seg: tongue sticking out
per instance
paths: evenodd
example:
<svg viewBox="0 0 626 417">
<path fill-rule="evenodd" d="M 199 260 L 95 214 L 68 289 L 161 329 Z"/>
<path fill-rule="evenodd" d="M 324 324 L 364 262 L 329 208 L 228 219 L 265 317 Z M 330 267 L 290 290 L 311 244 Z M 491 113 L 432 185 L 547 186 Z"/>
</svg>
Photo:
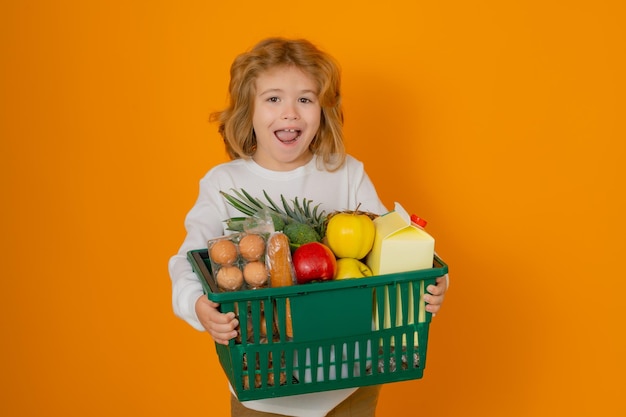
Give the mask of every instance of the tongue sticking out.
<svg viewBox="0 0 626 417">
<path fill-rule="evenodd" d="M 292 131 L 282 130 L 280 131 L 276 131 L 275 134 L 278 139 L 282 142 L 289 142 L 294 140 L 299 136 L 300 132 L 298 131 Z"/>
</svg>

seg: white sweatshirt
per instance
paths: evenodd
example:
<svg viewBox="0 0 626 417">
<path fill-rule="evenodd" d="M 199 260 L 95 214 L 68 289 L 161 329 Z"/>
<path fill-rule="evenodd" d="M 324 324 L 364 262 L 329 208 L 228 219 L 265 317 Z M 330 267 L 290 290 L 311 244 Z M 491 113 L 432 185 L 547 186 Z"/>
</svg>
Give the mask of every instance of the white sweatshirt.
<svg viewBox="0 0 626 417">
<path fill-rule="evenodd" d="M 282 172 L 267 170 L 251 160 L 237 159 L 214 167 L 201 179 L 198 199 L 186 217 L 185 224 L 187 235 L 177 254 L 170 259 L 169 268 L 172 285 L 173 307 L 175 314 L 200 331 L 204 330 L 195 313 L 195 303 L 203 294 L 203 289 L 186 256 L 189 250 L 206 248 L 208 240 L 227 233 L 224 222 L 227 218 L 244 216 L 227 203 L 219 191 L 231 193 L 233 189 L 242 189 L 264 201 L 263 190 L 278 204 L 281 194 L 289 201 L 297 197 L 300 202 L 305 198 L 329 213 L 336 210 L 354 210 L 360 204 L 360 210 L 380 214 L 388 211 L 381 202 L 371 181 L 367 175 L 361 162 L 348 155 L 345 165 L 335 172 L 329 172 L 320 167 L 322 162 L 314 158 L 307 164 L 294 170 Z M 322 417 L 356 390 L 346 389 L 333 391 L 243 402 L 246 407 L 261 411 L 303 417 Z"/>
</svg>

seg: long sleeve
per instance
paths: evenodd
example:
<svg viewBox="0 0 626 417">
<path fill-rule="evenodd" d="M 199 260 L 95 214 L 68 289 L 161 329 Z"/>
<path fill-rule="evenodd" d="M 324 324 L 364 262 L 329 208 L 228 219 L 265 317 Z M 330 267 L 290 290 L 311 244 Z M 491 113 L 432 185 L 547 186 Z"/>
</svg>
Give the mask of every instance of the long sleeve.
<svg viewBox="0 0 626 417">
<path fill-rule="evenodd" d="M 204 330 L 196 315 L 195 304 L 198 298 L 203 295 L 203 289 L 187 258 L 187 251 L 206 248 L 208 239 L 224 234 L 223 220 L 229 217 L 224 202 L 217 198 L 212 176 L 208 175 L 200 181 L 200 189 L 197 201 L 186 217 L 185 224 L 187 234 L 177 254 L 170 258 L 169 265 L 169 271 L 172 282 L 172 301 L 174 313 L 198 330 Z"/>
</svg>

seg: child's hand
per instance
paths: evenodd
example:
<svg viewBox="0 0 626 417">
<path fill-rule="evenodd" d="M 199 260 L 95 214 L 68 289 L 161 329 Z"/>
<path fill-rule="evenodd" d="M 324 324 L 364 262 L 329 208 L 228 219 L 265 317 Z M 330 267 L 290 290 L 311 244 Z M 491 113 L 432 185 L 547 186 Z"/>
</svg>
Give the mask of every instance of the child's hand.
<svg viewBox="0 0 626 417">
<path fill-rule="evenodd" d="M 212 302 L 207 297 L 203 296 L 196 301 L 195 308 L 198 318 L 205 329 L 212 337 L 216 343 L 227 345 L 229 340 L 237 336 L 238 333 L 236 329 L 240 322 L 235 318 L 235 314 L 231 312 L 224 314 L 218 311 L 219 304 Z"/>
<path fill-rule="evenodd" d="M 443 302 L 445 293 L 447 289 L 448 285 L 448 280 L 447 275 L 436 278 L 436 285 L 429 285 L 426 289 L 429 294 L 424 295 L 424 300 L 428 303 L 426 306 L 426 310 L 434 315 L 439 311 Z"/>
</svg>

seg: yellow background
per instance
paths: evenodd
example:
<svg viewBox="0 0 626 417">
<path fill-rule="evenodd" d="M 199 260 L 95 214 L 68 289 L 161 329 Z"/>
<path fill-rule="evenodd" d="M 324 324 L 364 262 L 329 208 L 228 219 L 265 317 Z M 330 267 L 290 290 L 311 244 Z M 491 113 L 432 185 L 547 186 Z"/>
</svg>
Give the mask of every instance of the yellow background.
<svg viewBox="0 0 626 417">
<path fill-rule="evenodd" d="M 452 286 L 443 309 L 431 327 L 428 364 L 424 379 L 385 386 L 377 415 L 498 416 L 619 416 L 626 414 L 624 318 L 625 180 L 625 13 L 623 1 L 344 1 L 104 1 L 4 1 L 0 7 L 0 111 L 2 210 L 2 261 L 0 377 L 0 416 L 170 416 L 227 415 L 228 390 L 209 337 L 172 316 L 167 261 L 184 238 L 183 219 L 196 197 L 198 179 L 213 165 L 227 159 L 208 113 L 225 105 L 229 66 L 234 56 L 268 35 L 303 36 L 333 54 L 343 65 L 347 148 L 363 162 L 388 207 L 396 200 L 428 220 L 439 251 L 451 266 Z"/>
</svg>

